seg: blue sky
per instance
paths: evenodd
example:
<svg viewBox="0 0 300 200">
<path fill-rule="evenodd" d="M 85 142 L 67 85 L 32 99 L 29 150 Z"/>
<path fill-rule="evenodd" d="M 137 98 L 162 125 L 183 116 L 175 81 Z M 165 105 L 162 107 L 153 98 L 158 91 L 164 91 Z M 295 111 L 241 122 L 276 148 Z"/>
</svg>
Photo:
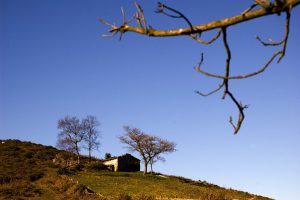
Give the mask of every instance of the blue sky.
<svg viewBox="0 0 300 200">
<path fill-rule="evenodd" d="M 123 134 L 122 126 L 127 125 L 138 127 L 146 132 L 176 142 L 178 151 L 166 156 L 166 163 L 156 163 L 154 169 L 163 173 L 183 176 L 198 180 L 205 180 L 229 188 L 233 188 L 284 200 L 300 199 L 300 129 L 299 125 L 300 99 L 299 59 L 300 31 L 299 25 L 300 7 L 295 8 L 292 16 L 290 37 L 288 44 L 287 54 L 280 64 L 273 64 L 261 75 L 250 79 L 231 82 L 232 92 L 241 100 L 251 106 L 245 111 L 246 117 L 245 122 L 238 135 L 234 136 L 228 119 L 231 114 L 235 119 L 237 113 L 236 108 L 229 99 L 221 100 L 222 92 L 204 98 L 194 93 L 194 90 L 209 91 L 218 85 L 220 81 L 204 77 L 192 69 L 200 61 L 200 54 L 204 51 L 205 59 L 204 68 L 213 72 L 224 73 L 225 52 L 220 41 L 210 46 L 203 46 L 186 37 L 168 38 L 151 38 L 130 33 L 125 34 L 121 42 L 118 37 L 107 39 L 99 38 L 108 28 L 98 22 L 99 17 L 118 24 L 121 20 L 120 6 L 124 8 L 129 19 L 134 12 L 134 1 L 82 0 L 27 0 L 0 0 L 0 139 L 19 139 L 55 146 L 58 133 L 57 120 L 67 115 L 83 117 L 89 114 L 97 117 L 102 124 L 100 128 L 102 135 L 100 152 L 95 152 L 95 156 L 102 157 L 106 151 L 116 156 L 128 151 L 116 138 Z M 250 72 L 258 69 L 277 49 L 270 47 L 263 47 L 254 39 L 258 35 L 264 38 L 271 37 L 275 40 L 280 40 L 284 33 L 284 15 L 258 19 L 232 27 L 228 29 L 228 41 L 233 53 L 232 64 L 232 73 L 237 74 Z M 195 25 L 240 13 L 251 4 L 250 0 L 237 3 L 233 0 L 219 1 L 163 1 L 167 4 L 182 11 Z M 138 1 L 144 9 L 149 24 L 156 28 L 173 28 L 186 27 L 185 22 L 154 13 L 156 1 Z M 202 35 L 206 38 L 212 36 L 213 32 Z"/>
</svg>

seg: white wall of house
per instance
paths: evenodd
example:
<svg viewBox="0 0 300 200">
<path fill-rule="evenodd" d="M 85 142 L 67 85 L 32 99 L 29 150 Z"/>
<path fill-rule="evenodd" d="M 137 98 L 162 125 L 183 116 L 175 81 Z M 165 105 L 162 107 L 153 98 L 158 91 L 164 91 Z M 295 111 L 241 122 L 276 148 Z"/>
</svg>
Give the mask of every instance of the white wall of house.
<svg viewBox="0 0 300 200">
<path fill-rule="evenodd" d="M 114 171 L 117 171 L 118 167 L 118 160 L 116 157 L 116 159 L 105 161 L 104 160 L 103 164 L 109 166 L 113 165 L 114 167 Z"/>
</svg>

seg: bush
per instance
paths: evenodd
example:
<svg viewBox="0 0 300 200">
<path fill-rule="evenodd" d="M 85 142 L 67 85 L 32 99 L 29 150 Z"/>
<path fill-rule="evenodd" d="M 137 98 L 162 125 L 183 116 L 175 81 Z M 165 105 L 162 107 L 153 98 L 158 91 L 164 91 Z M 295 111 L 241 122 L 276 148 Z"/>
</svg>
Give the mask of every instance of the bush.
<svg viewBox="0 0 300 200">
<path fill-rule="evenodd" d="M 97 162 L 92 162 L 86 165 L 85 168 L 88 170 L 93 170 L 98 171 L 103 170 L 107 170 L 107 166 L 102 163 L 103 162 L 99 162 L 95 161 Z"/>
<path fill-rule="evenodd" d="M 27 158 L 29 158 L 29 159 L 33 157 L 34 153 L 30 151 L 27 152 L 23 155 Z"/>
<path fill-rule="evenodd" d="M 35 171 L 37 172 L 32 172 L 29 176 L 30 181 L 35 181 L 43 177 L 44 175 L 44 173 L 39 171 Z"/>
<path fill-rule="evenodd" d="M 0 174 L 0 184 L 6 184 L 10 183 L 13 179 L 12 177 L 3 175 L 2 177 Z"/>
<path fill-rule="evenodd" d="M 57 170 L 57 174 L 62 175 L 75 175 L 77 171 L 75 169 L 71 169 L 67 167 L 64 167 L 60 168 Z"/>
</svg>

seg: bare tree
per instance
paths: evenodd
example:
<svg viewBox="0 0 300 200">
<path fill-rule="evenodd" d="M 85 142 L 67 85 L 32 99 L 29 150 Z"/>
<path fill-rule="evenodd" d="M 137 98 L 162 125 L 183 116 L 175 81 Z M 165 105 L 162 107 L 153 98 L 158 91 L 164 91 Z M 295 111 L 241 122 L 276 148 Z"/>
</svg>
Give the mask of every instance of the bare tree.
<svg viewBox="0 0 300 200">
<path fill-rule="evenodd" d="M 163 161 L 165 160 L 161 155 L 161 154 L 174 152 L 176 150 L 175 148 L 176 144 L 172 142 L 162 139 L 158 137 L 147 134 L 141 131 L 140 129 L 136 128 L 130 128 L 129 126 L 125 126 L 124 129 L 127 133 L 123 136 L 119 137 L 120 141 L 125 144 L 127 144 L 130 150 L 139 152 L 143 160 L 144 164 L 144 174 L 148 174 L 147 173 L 148 164 L 150 164 L 151 170 L 151 174 L 153 171 L 153 164 L 159 160 Z"/>
<path fill-rule="evenodd" d="M 147 173 L 147 169 L 149 161 L 149 159 L 145 151 L 146 143 L 145 143 L 148 137 L 148 136 L 139 129 L 137 128 L 132 128 L 128 126 L 124 126 L 125 134 L 124 136 L 120 136 L 119 138 L 120 142 L 126 144 L 131 151 L 136 151 L 139 153 L 143 160 L 144 164 L 144 175 L 148 174 Z"/>
<path fill-rule="evenodd" d="M 153 173 L 153 164 L 158 161 L 165 161 L 165 158 L 160 154 L 164 154 L 169 153 L 176 151 L 175 146 L 176 148 L 176 144 L 167 140 L 162 139 L 158 137 L 149 136 L 147 141 L 146 142 L 145 149 L 147 156 L 148 157 L 150 166 L 151 174 Z"/>
<path fill-rule="evenodd" d="M 237 100 L 230 89 L 230 80 L 235 79 L 243 79 L 255 76 L 265 71 L 276 58 L 278 64 L 286 54 L 286 50 L 290 27 L 290 20 L 293 8 L 300 4 L 300 0 L 276 0 L 272 2 L 268 0 L 255 0 L 249 8 L 232 17 L 222 19 L 199 25 L 193 25 L 189 19 L 181 12 L 162 3 L 158 3 L 157 12 L 172 18 L 183 19 L 189 26 L 181 28 L 168 30 L 160 30 L 152 28 L 147 21 L 142 8 L 139 4 L 135 3 L 136 12 L 131 20 L 126 20 L 124 9 L 121 8 L 123 20 L 122 24 L 118 26 L 101 19 L 100 22 L 110 26 L 110 35 L 103 35 L 103 37 L 109 37 L 120 33 L 120 40 L 125 32 L 132 32 L 153 37 L 161 37 L 186 36 L 194 40 L 199 43 L 207 45 L 211 44 L 218 39 L 222 35 L 222 40 L 227 57 L 224 65 L 225 71 L 224 75 L 213 74 L 202 69 L 204 58 L 203 52 L 201 55 L 201 59 L 198 66 L 194 67 L 196 71 L 206 76 L 213 77 L 222 81 L 216 89 L 208 93 L 204 93 L 197 91 L 195 92 L 202 96 L 208 96 L 217 92 L 223 89 L 223 94 L 222 99 L 224 99 L 228 96 L 236 106 L 239 113 L 237 118 L 237 122 L 234 123 L 232 117 L 230 116 L 229 121 L 234 130 L 234 134 L 237 134 L 240 129 L 245 117 L 244 111 L 248 106 Z M 234 25 L 261 17 L 275 14 L 280 15 L 280 13 L 285 13 L 285 34 L 282 40 L 278 42 L 271 39 L 267 42 L 263 41 L 260 37 L 257 36 L 257 40 L 264 46 L 281 46 L 281 49 L 273 54 L 261 67 L 258 71 L 243 75 L 230 75 L 231 61 L 231 51 L 227 39 L 227 29 Z M 213 30 L 217 30 L 216 36 L 208 41 L 201 39 L 202 33 Z M 136 26 L 130 24 L 135 20 L 136 22 Z"/>
<path fill-rule="evenodd" d="M 88 150 L 89 154 L 89 162 L 91 162 L 91 154 L 92 150 L 98 150 L 100 145 L 99 138 L 100 137 L 99 132 L 96 127 L 100 125 L 100 124 L 96 117 L 94 116 L 88 115 L 87 117 L 82 120 L 82 126 L 84 134 L 84 140 L 86 143 L 86 145 L 84 147 Z"/>
<path fill-rule="evenodd" d="M 58 129 L 62 130 L 61 131 L 58 135 L 58 137 L 57 146 L 60 148 L 76 154 L 77 156 L 77 163 L 80 164 L 80 144 L 83 140 L 84 138 L 84 134 L 82 126 L 79 119 L 76 117 L 71 117 L 67 116 L 62 119 L 58 120 Z"/>
</svg>

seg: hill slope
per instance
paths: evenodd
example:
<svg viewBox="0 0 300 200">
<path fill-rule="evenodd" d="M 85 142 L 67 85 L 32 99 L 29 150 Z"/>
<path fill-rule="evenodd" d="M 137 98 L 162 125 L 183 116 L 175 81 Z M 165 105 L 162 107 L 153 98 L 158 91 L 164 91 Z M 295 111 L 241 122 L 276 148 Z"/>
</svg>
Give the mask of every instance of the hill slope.
<svg viewBox="0 0 300 200">
<path fill-rule="evenodd" d="M 89 170 L 88 164 L 84 162 L 80 169 L 76 171 L 76 167 L 66 175 L 65 171 L 53 164 L 52 160 L 54 159 L 56 154 L 64 152 L 49 146 L 45 146 L 28 142 L 22 142 L 18 140 L 0 140 L 0 157 L 1 161 L 0 168 L 0 199 L 97 199 L 117 199 L 128 200 L 132 197 L 135 199 L 159 199 L 172 198 L 213 200 L 244 199 L 267 200 L 268 198 L 254 195 L 244 192 L 224 188 L 205 182 L 195 181 L 181 177 L 169 176 L 158 174 L 145 176 L 141 173 L 111 172 L 105 170 L 97 171 Z"/>
<path fill-rule="evenodd" d="M 195 181 L 181 177 L 162 175 L 164 174 L 157 174 L 144 176 L 142 172 L 137 173 L 135 172 L 111 172 L 105 171 L 91 172 L 88 171 L 84 172 L 80 172 L 73 177 L 80 182 L 79 183 L 86 185 L 94 191 L 104 196 L 116 197 L 121 194 L 124 193 L 136 198 L 145 195 L 155 197 L 159 199 L 179 198 L 182 199 L 208 199 L 213 200 L 242 199 L 268 200 L 269 198 L 253 195 L 246 192 L 222 188 L 216 185 L 208 183 L 204 181 Z"/>
</svg>

